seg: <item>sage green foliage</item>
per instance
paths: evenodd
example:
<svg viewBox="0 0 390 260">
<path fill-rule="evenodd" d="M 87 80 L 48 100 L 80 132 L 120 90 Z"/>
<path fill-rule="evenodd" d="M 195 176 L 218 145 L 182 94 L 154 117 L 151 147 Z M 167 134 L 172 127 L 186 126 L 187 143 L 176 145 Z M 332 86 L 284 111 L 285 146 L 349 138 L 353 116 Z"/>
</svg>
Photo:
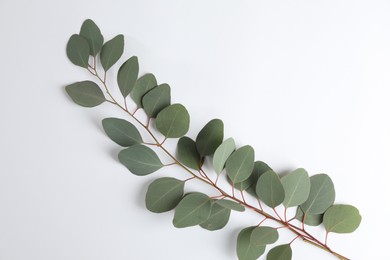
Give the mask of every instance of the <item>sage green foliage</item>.
<svg viewBox="0 0 390 260">
<path fill-rule="evenodd" d="M 325 228 L 327 232 L 340 233 L 350 233 L 356 230 L 359 226 L 361 222 L 361 216 L 358 209 L 353 206 L 349 205 L 333 205 L 325 212 L 323 221 Z"/>
<path fill-rule="evenodd" d="M 74 64 L 81 67 L 86 68 L 88 67 L 89 53 L 89 48 L 87 40 L 81 36 L 76 34 L 75 34 L 70 37 L 70 38 L 67 45 L 66 50 L 67 55 L 70 61 Z"/>
<path fill-rule="evenodd" d="M 201 227 L 210 231 L 213 231 L 221 229 L 227 225 L 230 216 L 231 210 L 216 203 L 212 203 L 210 215 L 206 221 L 200 224 Z"/>
<path fill-rule="evenodd" d="M 335 192 L 333 183 L 329 176 L 325 174 L 318 174 L 310 177 L 310 187 L 311 185 L 309 196 L 307 200 L 301 205 L 301 209 L 306 213 L 313 214 L 322 214 L 334 203 L 335 199 Z"/>
<path fill-rule="evenodd" d="M 103 35 L 102 35 L 100 30 L 96 24 L 92 21 L 93 20 L 88 19 L 83 22 L 83 23 L 80 30 L 80 36 L 84 37 L 87 41 L 89 46 L 89 54 L 95 57 L 100 51 L 104 41 Z"/>
<path fill-rule="evenodd" d="M 241 182 L 249 178 L 251 174 L 254 167 L 254 150 L 251 146 L 247 145 L 240 148 L 233 152 L 226 162 L 226 171 L 228 176 L 231 180 L 233 184 Z"/>
<path fill-rule="evenodd" d="M 180 202 L 176 208 L 173 220 L 173 225 L 178 228 L 181 228 L 198 225 L 206 221 L 209 217 L 211 213 L 211 199 L 207 195 L 197 192 L 193 192 L 195 193 L 190 193 L 185 196 Z"/>
<path fill-rule="evenodd" d="M 197 136 L 196 139 L 196 145 L 200 155 L 202 157 L 213 154 L 220 144 L 222 143 L 224 134 L 224 126 L 222 120 L 218 119 L 214 119 L 210 121 L 201 129 L 201 130 Z"/>
<path fill-rule="evenodd" d="M 174 104 L 165 108 L 157 115 L 156 122 L 156 127 L 165 137 L 170 138 L 178 138 L 183 136 L 187 133 L 189 129 L 190 119 L 188 112 L 184 106 L 180 104 Z"/>
<path fill-rule="evenodd" d="M 163 165 L 155 152 L 151 149 L 143 145 L 139 144 L 138 145 L 134 145 L 127 148 L 121 151 L 118 156 L 120 162 L 130 170 L 133 174 L 143 176 L 154 172 L 160 169 Z"/>
<path fill-rule="evenodd" d="M 305 202 L 308 198 L 310 191 L 310 180 L 307 172 L 304 169 L 300 168 L 282 177 L 281 180 L 285 193 L 285 198 L 283 202 L 284 206 L 288 208 L 289 207 L 297 206 Z"/>
<path fill-rule="evenodd" d="M 256 188 L 257 183 L 260 176 L 269 170 L 272 170 L 272 168 L 267 164 L 261 161 L 256 161 L 254 165 L 254 167 L 250 177 L 248 178 L 248 182 L 251 184 L 245 190 L 250 194 L 253 196 L 257 197 Z"/>
<path fill-rule="evenodd" d="M 253 229 L 250 239 L 252 243 L 258 246 L 263 246 L 274 243 L 278 240 L 279 236 L 277 229 L 267 226 L 261 226 Z"/>
<path fill-rule="evenodd" d="M 66 91 L 75 103 L 81 106 L 88 107 L 94 107 L 106 101 L 106 100 L 103 93 L 97 84 L 91 81 L 84 81 L 80 82 L 77 82 L 72 84 L 65 87 Z"/>
<path fill-rule="evenodd" d="M 267 255 L 267 260 L 291 260 L 292 258 L 292 250 L 290 244 L 285 244 L 274 247 L 270 250 Z"/>
<path fill-rule="evenodd" d="M 134 86 L 130 94 L 131 97 L 136 104 L 138 108 L 142 108 L 142 99 L 144 95 L 152 89 L 157 86 L 157 81 L 154 75 L 150 73 L 148 73 L 141 77 L 136 81 Z"/>
<path fill-rule="evenodd" d="M 149 186 L 146 194 L 145 201 L 146 206 L 148 210 L 155 213 L 159 213 L 169 211 L 175 208 L 181 200 L 183 196 L 185 182 L 174 178 L 167 177 L 163 177 L 165 178 L 160 178 L 152 182 Z"/>
<path fill-rule="evenodd" d="M 249 227 L 240 231 L 237 238 L 236 248 L 236 252 L 239 259 L 240 260 L 255 260 L 259 257 L 264 254 L 266 246 L 263 245 L 259 246 L 256 245 L 251 242 L 251 237 L 253 230 L 257 227 Z"/>
<path fill-rule="evenodd" d="M 323 221 L 323 214 L 310 214 L 306 213 L 305 216 L 304 224 L 311 226 L 316 226 L 320 225 Z M 298 221 L 303 222 L 304 213 L 300 207 L 298 207 L 296 212 L 295 219 L 300 220 Z"/>
<path fill-rule="evenodd" d="M 213 158 L 213 167 L 216 173 L 219 174 L 222 172 L 225 166 L 226 161 L 230 155 L 234 152 L 235 148 L 235 142 L 233 138 L 228 138 L 221 144 L 219 146 L 215 151 Z"/>
<path fill-rule="evenodd" d="M 142 104 L 145 111 L 145 112 L 149 118 L 155 118 L 160 111 L 171 104 L 171 90 L 169 85 L 167 84 L 163 84 L 157 86 L 144 95 L 143 99 L 142 100 Z"/>
<path fill-rule="evenodd" d="M 256 192 L 259 198 L 269 207 L 274 208 L 279 205 L 284 201 L 285 196 L 285 192 L 282 184 L 278 175 L 274 171 L 270 170 L 260 176 L 256 186 Z"/>
<path fill-rule="evenodd" d="M 221 200 L 216 200 L 215 203 L 218 204 L 223 207 L 233 210 L 242 212 L 245 211 L 245 207 L 242 205 L 236 202 L 230 200 L 224 199 L 219 199 Z"/>
<path fill-rule="evenodd" d="M 115 118 L 107 118 L 102 120 L 103 128 L 109 138 L 119 145 L 124 147 L 128 147 L 133 145 L 138 144 L 143 142 L 142 138 L 139 132 L 135 126 L 131 123 L 123 119 Z"/>
<path fill-rule="evenodd" d="M 132 90 L 138 77 L 139 70 L 138 57 L 134 56 L 130 58 L 124 63 L 123 63 L 118 72 L 117 76 L 117 80 L 119 88 L 123 97 L 127 97 Z"/>
<path fill-rule="evenodd" d="M 196 170 L 200 170 L 200 167 L 201 159 L 196 147 L 195 141 L 188 137 L 184 136 L 179 139 L 177 147 L 177 152 L 179 161 L 189 168 Z"/>
<path fill-rule="evenodd" d="M 119 59 L 122 56 L 124 48 L 124 36 L 122 35 L 117 35 L 112 39 L 108 41 L 102 46 L 100 56 L 101 64 L 105 71 L 108 71 Z"/>
</svg>

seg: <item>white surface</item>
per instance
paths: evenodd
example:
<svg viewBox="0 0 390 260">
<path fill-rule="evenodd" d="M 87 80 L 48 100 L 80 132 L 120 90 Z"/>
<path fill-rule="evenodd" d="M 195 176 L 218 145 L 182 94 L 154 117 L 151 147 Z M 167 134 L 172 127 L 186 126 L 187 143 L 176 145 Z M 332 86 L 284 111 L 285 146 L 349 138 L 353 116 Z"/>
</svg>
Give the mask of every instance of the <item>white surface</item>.
<svg viewBox="0 0 390 260">
<path fill-rule="evenodd" d="M 267 162 L 281 173 L 303 166 L 312 174 L 326 172 L 333 178 L 337 194 L 336 202 L 356 205 L 361 211 L 363 222 L 357 232 L 349 235 L 330 235 L 330 246 L 353 259 L 390 259 L 386 238 L 390 230 L 386 220 L 389 215 L 390 129 L 390 1 L 234 1 L 230 0 L 162 1 L 75 1 L 22 1 L 0 0 L 0 67 L 1 71 L 0 134 L 0 260 L 92 259 L 96 260 L 163 259 L 235 259 L 235 238 L 240 228 L 255 224 L 257 220 L 249 213 L 233 213 L 227 229 L 212 233 L 198 228 L 176 229 L 171 225 L 172 213 L 158 215 L 148 212 L 143 205 L 144 190 L 152 179 L 167 173 L 186 178 L 180 169 L 171 168 L 146 178 L 133 176 L 115 160 L 118 149 L 101 131 L 100 119 L 110 116 L 125 116 L 108 104 L 94 109 L 84 109 L 73 104 L 65 94 L 63 86 L 75 81 L 91 79 L 88 73 L 70 63 L 65 56 L 65 45 L 70 35 L 78 31 L 83 20 L 90 17 L 99 25 L 106 39 L 124 33 L 126 44 L 123 60 L 133 54 L 139 57 L 142 72 L 153 72 L 160 82 L 168 82 L 172 87 L 173 101 L 185 104 L 192 115 L 190 136 L 194 137 L 199 129 L 209 120 L 216 117 L 225 120 L 226 137 L 233 136 L 239 145 L 252 144 L 257 152 L 256 158 Z M 293 242 L 294 259 L 334 259 L 330 255 L 301 242 Z M 108 74 L 114 79 L 117 65 Z"/>
</svg>

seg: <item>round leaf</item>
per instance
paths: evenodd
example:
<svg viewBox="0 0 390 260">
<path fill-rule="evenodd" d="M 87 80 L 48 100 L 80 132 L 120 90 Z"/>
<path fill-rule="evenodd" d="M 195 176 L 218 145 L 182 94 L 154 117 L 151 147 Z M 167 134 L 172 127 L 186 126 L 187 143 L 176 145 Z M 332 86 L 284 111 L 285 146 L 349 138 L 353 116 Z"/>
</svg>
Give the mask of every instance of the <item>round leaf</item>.
<svg viewBox="0 0 390 260">
<path fill-rule="evenodd" d="M 117 76 L 117 80 L 119 88 L 123 97 L 127 97 L 132 90 L 138 77 L 139 70 L 138 57 L 134 56 L 130 58 L 124 63 L 123 63 L 118 72 Z"/>
<path fill-rule="evenodd" d="M 90 55 L 95 56 L 99 53 L 103 44 L 104 39 L 98 27 L 92 20 L 88 19 L 83 22 L 83 23 L 81 27 L 80 34 L 83 37 L 87 40 L 89 47 L 89 51 Z"/>
<path fill-rule="evenodd" d="M 106 100 L 103 93 L 97 84 L 91 81 L 84 81 L 80 82 L 77 82 L 72 84 L 65 87 L 66 91 L 68 94 L 76 104 L 86 107 L 93 107 L 99 105 L 104 102 L 106 101 Z"/>
<path fill-rule="evenodd" d="M 235 143 L 233 138 L 228 138 L 230 139 L 225 140 L 215 151 L 213 158 L 213 166 L 216 173 L 219 174 L 221 173 L 225 166 L 226 161 L 231 154 L 232 154 L 235 149 Z"/>
<path fill-rule="evenodd" d="M 242 212 L 245 211 L 245 207 L 242 205 L 236 202 L 229 200 L 224 199 L 220 199 L 215 202 L 216 203 L 223 207 L 233 210 Z"/>
<path fill-rule="evenodd" d="M 237 239 L 236 250 L 239 260 L 255 260 L 259 258 L 265 251 L 266 246 L 257 246 L 252 243 L 251 242 L 251 237 L 252 231 L 257 227 L 249 227 L 240 231 L 240 232 Z"/>
<path fill-rule="evenodd" d="M 118 156 L 120 162 L 130 170 L 133 174 L 143 176 L 159 170 L 163 165 L 155 152 L 151 149 L 143 145 L 133 145 L 128 148 L 121 151 Z"/>
<path fill-rule="evenodd" d="M 165 108 L 157 115 L 156 122 L 156 127 L 165 137 L 170 138 L 177 138 L 183 136 L 188 132 L 190 121 L 190 117 L 187 110 L 183 105 L 179 104 L 174 104 Z"/>
<path fill-rule="evenodd" d="M 323 221 L 323 214 L 306 214 L 305 217 L 304 224 L 311 226 L 316 226 L 320 225 Z M 303 222 L 303 219 L 304 213 L 300 207 L 298 207 L 297 210 L 295 218 L 296 219 L 301 222 Z"/>
<path fill-rule="evenodd" d="M 177 150 L 178 156 L 179 161 L 188 167 L 196 170 L 200 170 L 200 165 L 201 159 L 199 154 L 196 148 L 195 142 L 190 138 L 188 137 L 183 137 L 179 139 L 178 144 Z"/>
<path fill-rule="evenodd" d="M 134 86 L 130 94 L 131 97 L 136 104 L 138 108 L 142 108 L 142 99 L 145 94 L 152 89 L 157 86 L 157 81 L 154 75 L 152 74 L 145 74 L 145 75 L 141 77 L 136 81 Z"/>
<path fill-rule="evenodd" d="M 87 40 L 81 36 L 76 34 L 73 34 L 68 41 L 66 49 L 67 55 L 70 61 L 74 64 L 78 66 L 80 66 L 84 68 L 88 68 L 89 52 L 89 46 Z"/>
<path fill-rule="evenodd" d="M 122 35 L 117 35 L 112 39 L 108 41 L 102 46 L 100 56 L 101 64 L 105 71 L 108 71 L 119 59 L 122 56 L 124 47 L 124 36 Z"/>
<path fill-rule="evenodd" d="M 310 177 L 310 187 L 311 185 L 309 196 L 306 202 L 301 205 L 302 210 L 306 213 L 313 214 L 319 214 L 323 213 L 334 203 L 335 197 L 335 192 L 333 183 L 329 176 L 325 174 L 318 174 Z"/>
<path fill-rule="evenodd" d="M 270 170 L 262 174 L 258 180 L 256 187 L 256 192 L 260 199 L 268 206 L 272 208 L 274 208 L 282 203 L 285 197 L 285 192 L 282 184 L 278 176 L 274 171 Z"/>
<path fill-rule="evenodd" d="M 187 195 L 182 199 L 176 208 L 173 221 L 173 225 L 178 228 L 181 228 L 198 225 L 204 222 L 209 218 L 211 211 L 211 202 L 210 198 L 206 195 L 198 192 L 194 192 Z"/>
<path fill-rule="evenodd" d="M 283 202 L 284 206 L 288 208 L 289 207 L 297 206 L 305 202 L 308 198 L 310 191 L 310 180 L 307 172 L 303 168 L 299 168 L 281 178 L 281 181 L 285 191 L 285 198 Z"/>
<path fill-rule="evenodd" d="M 157 86 L 144 95 L 142 99 L 142 104 L 145 111 L 148 116 L 149 117 L 154 118 L 156 117 L 158 113 L 166 107 L 170 105 L 171 101 L 171 93 L 170 95 L 171 90 L 169 85 L 167 84 L 163 84 Z"/>
<path fill-rule="evenodd" d="M 213 154 L 217 147 L 222 143 L 224 134 L 224 127 L 223 122 L 219 119 L 213 119 L 207 123 L 199 133 L 196 138 L 196 145 L 200 155 L 203 157 L 207 155 Z"/>
<path fill-rule="evenodd" d="M 254 165 L 254 168 L 250 177 L 250 178 L 247 179 L 250 180 L 250 184 L 248 188 L 245 188 L 246 191 L 250 194 L 256 197 L 257 197 L 256 190 L 257 181 L 261 175 L 269 170 L 272 170 L 267 164 L 261 161 L 256 161 Z"/>
<path fill-rule="evenodd" d="M 143 143 L 142 138 L 139 132 L 135 126 L 131 123 L 123 119 L 115 118 L 107 118 L 102 121 L 103 128 L 106 133 L 109 137 L 112 140 L 116 143 L 121 146 L 128 147 L 136 144 Z"/>
<path fill-rule="evenodd" d="M 248 179 L 251 174 L 254 167 L 254 151 L 251 146 L 247 145 L 240 148 L 233 152 L 226 162 L 226 171 L 229 177 L 233 183 L 238 183 Z"/>
<path fill-rule="evenodd" d="M 292 252 L 290 244 L 285 244 L 274 247 L 270 250 L 267 255 L 267 260 L 291 260 L 292 258 Z"/>
<path fill-rule="evenodd" d="M 229 220 L 231 210 L 227 208 L 220 206 L 219 204 L 213 203 L 211 208 L 211 212 L 209 218 L 204 222 L 200 224 L 201 227 L 210 231 L 213 231 L 221 229 L 226 226 Z"/>
<path fill-rule="evenodd" d="M 168 177 L 164 177 L 156 180 L 151 183 L 148 188 L 146 195 L 145 201 L 147 209 L 153 212 L 158 213 L 165 212 L 171 210 L 176 207 L 181 200 L 183 195 L 184 186 L 185 182 L 177 179 Z"/>
<path fill-rule="evenodd" d="M 353 206 L 349 205 L 334 205 L 329 208 L 325 212 L 323 221 L 325 228 L 327 232 L 342 233 L 351 233 L 356 230 L 359 226 L 361 222 L 361 216 L 358 209 Z"/>
<path fill-rule="evenodd" d="M 260 226 L 262 227 L 256 227 L 252 232 L 250 240 L 252 244 L 259 246 L 264 246 L 268 244 L 272 244 L 276 242 L 278 240 L 279 236 L 277 229 L 276 229 L 272 227 L 264 226 Z"/>
</svg>

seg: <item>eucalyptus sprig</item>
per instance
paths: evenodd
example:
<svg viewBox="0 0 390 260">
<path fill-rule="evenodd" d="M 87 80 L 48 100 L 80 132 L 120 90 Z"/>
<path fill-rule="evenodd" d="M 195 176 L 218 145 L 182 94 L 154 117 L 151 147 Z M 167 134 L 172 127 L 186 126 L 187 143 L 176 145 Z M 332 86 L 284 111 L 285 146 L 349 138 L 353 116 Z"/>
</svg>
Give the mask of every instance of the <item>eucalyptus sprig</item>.
<svg viewBox="0 0 390 260">
<path fill-rule="evenodd" d="M 256 212 L 259 216 L 261 221 L 241 230 L 237 237 L 236 251 L 239 260 L 250 260 L 259 258 L 265 251 L 266 247 L 279 241 L 280 228 L 290 231 L 294 237 L 289 241 L 282 241 L 267 252 L 267 260 L 285 260 L 292 259 L 292 243 L 298 239 L 311 244 L 330 253 L 340 259 L 349 259 L 332 250 L 328 245 L 328 233 L 350 233 L 357 229 L 362 219 L 358 210 L 350 205 L 335 204 L 335 189 L 331 178 L 325 174 L 317 174 L 309 177 L 305 169 L 299 168 L 281 177 L 264 162 L 255 160 L 255 150 L 249 145 L 237 147 L 233 138 L 224 139 L 224 123 L 219 119 L 210 120 L 201 130 L 194 140 L 186 135 L 190 125 L 190 115 L 183 104 L 171 104 L 171 90 L 169 84 L 158 84 L 154 74 L 146 74 L 139 77 L 139 66 L 137 57 L 133 56 L 123 63 L 117 73 L 117 82 L 122 98 L 114 97 L 107 83 L 107 71 L 122 57 L 124 46 L 124 35 L 119 35 L 105 42 L 98 26 L 91 20 L 85 20 L 81 27 L 80 33 L 71 36 L 66 47 L 67 56 L 72 63 L 85 69 L 96 79 L 99 84 L 89 80 L 81 81 L 66 86 L 66 91 L 74 102 L 85 107 L 94 107 L 106 102 L 111 104 L 122 110 L 137 126 L 127 120 L 116 118 L 106 118 L 102 120 L 103 129 L 111 140 L 125 148 L 117 154 L 119 161 L 135 175 L 147 175 L 174 163 L 184 169 L 184 179 L 165 177 L 157 179 L 149 185 L 145 198 L 146 208 L 152 212 L 159 213 L 175 209 L 173 223 L 178 229 L 197 225 L 210 231 L 222 229 L 227 224 L 232 210 L 242 212 L 246 209 Z M 185 193 L 185 184 L 192 180 L 197 180 L 214 188 L 218 195 L 213 196 L 198 192 Z M 319 239 L 312 235 L 305 229 L 305 225 L 318 226 L 322 224 L 325 229 L 324 239 Z M 163 145 L 168 138 L 178 138 L 176 156 Z M 165 153 L 174 162 L 167 164 L 163 163 L 155 150 Z M 232 188 L 225 190 L 221 184 L 220 175 L 225 175 Z M 206 173 L 205 160 L 208 156 L 215 174 Z M 148 119 L 144 122 L 135 114 L 142 109 Z M 291 219 L 287 215 L 287 208 L 296 208 L 296 214 Z M 127 102 L 131 97 L 136 108 L 130 112 Z M 138 129 L 146 132 L 150 140 L 144 141 Z M 274 222 L 272 227 L 264 225 L 266 220 Z M 156 132 L 161 133 L 165 138 L 159 141 Z M 259 204 L 254 205 L 248 201 L 249 196 Z M 278 214 L 282 204 L 284 209 L 284 214 Z M 155 121 L 155 128 L 150 124 L 151 120 Z"/>
</svg>

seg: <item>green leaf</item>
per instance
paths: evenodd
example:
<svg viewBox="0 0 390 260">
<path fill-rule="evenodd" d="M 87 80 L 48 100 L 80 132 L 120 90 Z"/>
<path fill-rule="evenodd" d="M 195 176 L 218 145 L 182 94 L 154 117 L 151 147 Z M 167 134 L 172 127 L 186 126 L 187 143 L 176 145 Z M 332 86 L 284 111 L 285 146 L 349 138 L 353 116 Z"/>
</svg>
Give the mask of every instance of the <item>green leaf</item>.
<svg viewBox="0 0 390 260">
<path fill-rule="evenodd" d="M 223 199 L 221 199 L 214 202 L 216 203 L 223 207 L 233 210 L 242 212 L 245 211 L 245 207 L 242 205 L 236 202 L 229 200 Z"/>
<path fill-rule="evenodd" d="M 235 148 L 235 142 L 233 138 L 229 138 L 223 142 L 215 151 L 213 159 L 213 166 L 216 173 L 219 174 L 221 173 L 225 166 L 226 161 L 230 155 L 234 152 Z"/>
<path fill-rule="evenodd" d="M 65 87 L 66 91 L 75 103 L 81 106 L 88 107 L 93 107 L 99 105 L 104 102 L 106 101 L 106 100 L 103 93 L 97 84 L 91 81 L 84 81 L 80 82 L 77 82 L 72 84 Z"/>
<path fill-rule="evenodd" d="M 254 165 L 254 168 L 250 177 L 250 178 L 247 179 L 250 180 L 250 184 L 248 188 L 245 188 L 246 191 L 250 194 L 256 197 L 257 197 L 256 191 L 256 187 L 258 180 L 262 174 L 263 174 L 269 170 L 273 170 L 267 164 L 261 161 L 256 161 Z"/>
<path fill-rule="evenodd" d="M 87 40 L 83 38 L 83 37 L 76 34 L 73 34 L 68 41 L 66 49 L 67 55 L 70 61 L 74 64 L 78 66 L 80 66 L 84 68 L 88 68 L 89 52 L 89 48 Z"/>
<path fill-rule="evenodd" d="M 289 207 L 297 206 L 305 202 L 308 198 L 310 191 L 310 180 L 308 174 L 305 169 L 299 168 L 281 178 L 281 181 L 285 191 L 285 198 L 283 202 L 284 206 L 288 208 Z"/>
<path fill-rule="evenodd" d="M 282 203 L 285 197 L 285 192 L 282 184 L 278 176 L 274 171 L 270 170 L 262 174 L 258 180 L 256 187 L 256 192 L 260 199 L 268 206 L 272 208 L 274 208 Z"/>
<path fill-rule="evenodd" d="M 219 119 L 213 119 L 207 123 L 199 133 L 196 138 L 196 145 L 200 155 L 203 157 L 207 155 L 213 154 L 217 147 L 222 143 L 224 134 L 224 127 L 223 122 Z"/>
<path fill-rule="evenodd" d="M 210 198 L 206 195 L 198 192 L 194 192 L 187 195 L 182 199 L 176 208 L 173 221 L 173 225 L 178 228 L 181 228 L 198 225 L 206 221 L 209 217 L 211 213 L 211 202 Z"/>
<path fill-rule="evenodd" d="M 117 78 L 118 85 L 120 90 L 123 97 L 127 97 L 132 90 L 138 77 L 139 69 L 138 58 L 135 56 L 130 57 L 125 63 L 124 62 L 118 71 Z"/>
<path fill-rule="evenodd" d="M 157 86 L 157 81 L 154 75 L 152 74 L 145 74 L 145 75 L 139 78 L 135 83 L 134 87 L 130 93 L 130 95 L 133 100 L 136 104 L 138 108 L 142 108 L 142 99 L 145 94 L 152 89 Z"/>
<path fill-rule="evenodd" d="M 83 23 L 81 27 L 80 34 L 83 37 L 87 40 L 89 47 L 89 54 L 95 57 L 100 51 L 104 41 L 103 35 L 102 35 L 100 30 L 96 24 L 92 21 L 93 20 L 88 19 L 83 22 Z"/>
<path fill-rule="evenodd" d="M 311 185 L 309 196 L 306 202 L 301 205 L 302 210 L 306 213 L 313 214 L 319 214 L 323 213 L 334 203 L 335 197 L 335 192 L 333 183 L 329 176 L 325 174 L 318 174 L 310 177 L 310 187 Z"/>
<path fill-rule="evenodd" d="M 267 260 L 291 260 L 292 258 L 292 252 L 290 244 L 285 244 L 274 247 L 270 250 L 267 255 Z"/>
<path fill-rule="evenodd" d="M 155 118 L 159 112 L 171 104 L 171 96 L 170 94 L 171 90 L 169 85 L 167 84 L 163 84 L 157 86 L 144 95 L 143 99 L 142 100 L 142 104 L 145 111 L 145 112 L 149 118 Z"/>
<path fill-rule="evenodd" d="M 143 145 L 137 144 L 130 147 L 121 151 L 118 156 L 120 162 L 130 170 L 133 174 L 141 176 L 149 174 L 154 172 L 160 169 L 163 165 L 155 152 L 151 149 Z"/>
<path fill-rule="evenodd" d="M 200 224 L 201 227 L 210 231 L 213 231 L 221 229 L 226 226 L 229 220 L 231 210 L 227 208 L 220 206 L 219 204 L 213 203 L 211 207 L 211 212 L 209 218 L 204 222 Z"/>
<path fill-rule="evenodd" d="M 107 118 L 102 121 L 103 128 L 109 138 L 119 145 L 124 147 L 128 147 L 133 145 L 138 144 L 143 142 L 142 138 L 139 132 L 135 126 L 131 123 L 123 119 L 115 118 Z"/>
<path fill-rule="evenodd" d="M 112 39 L 108 41 L 102 46 L 100 56 L 101 64 L 105 71 L 108 71 L 119 59 L 122 56 L 124 47 L 124 36 L 122 35 L 117 35 Z"/>
<path fill-rule="evenodd" d="M 165 137 L 170 138 L 177 138 L 183 136 L 188 132 L 190 121 L 190 117 L 187 110 L 183 105 L 179 104 L 174 104 L 165 108 L 157 115 L 156 122 L 156 127 Z"/>
<path fill-rule="evenodd" d="M 306 214 L 305 217 L 305 222 L 304 224 L 311 226 L 316 226 L 320 225 L 323 221 L 323 214 Z M 303 219 L 304 213 L 300 207 L 297 207 L 297 210 L 295 218 L 296 219 L 301 222 L 303 222 Z"/>
<path fill-rule="evenodd" d="M 178 204 L 181 200 L 183 196 L 184 186 L 185 182 L 174 178 L 168 177 L 163 177 L 165 178 L 160 178 L 152 182 L 149 186 L 146 195 L 145 201 L 147 209 L 152 212 L 157 213 L 165 212 L 174 209 Z"/>
<path fill-rule="evenodd" d="M 248 179 L 251 174 L 254 167 L 254 151 L 251 146 L 247 145 L 242 147 L 238 149 L 230 155 L 226 162 L 226 171 L 229 177 L 233 183 L 238 183 Z"/>
<path fill-rule="evenodd" d="M 256 227 L 252 232 L 250 240 L 252 244 L 259 246 L 264 246 L 268 244 L 272 244 L 276 242 L 278 240 L 279 236 L 277 229 L 272 227 L 264 226 L 259 226 L 261 227 Z"/>
<path fill-rule="evenodd" d="M 260 256 L 264 254 L 266 246 L 257 246 L 252 243 L 251 242 L 251 237 L 252 231 L 257 227 L 249 227 L 240 231 L 240 232 L 237 239 L 236 250 L 239 260 L 255 260 L 259 258 Z"/>
<path fill-rule="evenodd" d="M 353 206 L 349 205 L 334 205 L 329 208 L 325 212 L 323 221 L 325 228 L 327 232 L 342 233 L 351 233 L 355 231 L 359 227 L 362 218 L 360 214 L 358 209 Z"/>
<path fill-rule="evenodd" d="M 195 142 L 190 138 L 188 137 L 181 137 L 178 142 L 177 152 L 179 161 L 188 167 L 196 170 L 200 170 L 200 165 L 201 159 L 199 154 L 196 148 Z"/>
</svg>

